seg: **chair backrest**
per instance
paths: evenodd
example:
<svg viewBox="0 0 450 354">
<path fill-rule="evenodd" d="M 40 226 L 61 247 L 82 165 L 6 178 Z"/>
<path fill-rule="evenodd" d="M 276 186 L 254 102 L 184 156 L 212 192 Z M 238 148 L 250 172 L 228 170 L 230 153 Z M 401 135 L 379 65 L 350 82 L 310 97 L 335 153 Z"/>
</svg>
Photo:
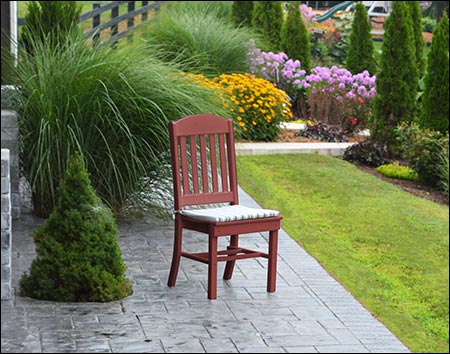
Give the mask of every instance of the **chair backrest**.
<svg viewBox="0 0 450 354">
<path fill-rule="evenodd" d="M 233 120 L 207 114 L 199 114 L 182 118 L 169 124 L 170 145 L 171 151 L 172 174 L 174 190 L 174 207 L 176 211 L 180 210 L 185 206 L 193 205 L 225 203 L 238 204 L 238 197 L 234 141 Z"/>
</svg>

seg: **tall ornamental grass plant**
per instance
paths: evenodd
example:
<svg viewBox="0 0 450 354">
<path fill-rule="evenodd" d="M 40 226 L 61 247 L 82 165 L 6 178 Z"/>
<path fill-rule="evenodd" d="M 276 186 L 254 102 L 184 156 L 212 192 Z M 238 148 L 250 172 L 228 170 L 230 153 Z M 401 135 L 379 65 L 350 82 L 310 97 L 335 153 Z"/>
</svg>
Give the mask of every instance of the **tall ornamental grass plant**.
<svg viewBox="0 0 450 354">
<path fill-rule="evenodd" d="M 213 12 L 204 11 L 198 6 L 176 6 L 168 8 L 161 12 L 149 26 L 143 30 L 143 37 L 150 53 L 164 61 L 176 62 L 183 71 L 212 76 L 216 76 L 223 73 L 248 72 L 249 68 L 246 57 L 250 39 L 256 39 L 259 43 L 261 37 L 251 28 L 246 26 L 239 28 L 234 25 L 230 19 L 224 19 Z"/>
<path fill-rule="evenodd" d="M 129 196 L 142 186 L 142 178 L 149 176 L 165 163 L 164 153 L 168 148 L 167 122 L 194 113 L 208 112 L 222 115 L 221 111 L 209 89 L 179 76 L 178 71 L 171 66 L 149 58 L 136 48 L 133 52 L 105 47 L 92 48 L 85 45 L 82 36 L 71 33 L 55 50 L 38 41 L 34 43 L 33 56 L 25 56 L 16 69 L 21 95 L 19 128 L 21 135 L 21 159 L 24 174 L 31 186 L 35 215 L 48 216 L 58 201 L 57 186 L 65 172 L 67 159 L 75 151 L 79 151 L 87 165 L 93 186 L 100 198 L 117 214 L 128 202 Z"/>
</svg>

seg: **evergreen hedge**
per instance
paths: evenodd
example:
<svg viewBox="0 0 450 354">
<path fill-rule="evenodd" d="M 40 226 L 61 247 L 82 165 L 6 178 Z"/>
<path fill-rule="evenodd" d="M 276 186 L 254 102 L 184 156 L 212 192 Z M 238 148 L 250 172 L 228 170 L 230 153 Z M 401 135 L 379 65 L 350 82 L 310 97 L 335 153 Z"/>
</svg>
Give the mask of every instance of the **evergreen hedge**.
<svg viewBox="0 0 450 354">
<path fill-rule="evenodd" d="M 411 16 L 414 33 L 414 37 L 415 49 L 417 68 L 419 73 L 419 77 L 423 76 L 425 72 L 425 68 L 426 64 L 424 58 L 424 49 L 425 43 L 422 32 L 423 32 L 422 15 L 421 9 L 419 1 L 406 1 L 406 3 L 409 7 L 410 15 Z"/>
<path fill-rule="evenodd" d="M 439 131 L 442 133 L 448 132 L 449 122 L 449 29 L 449 22 L 447 14 L 445 12 L 440 21 L 433 31 L 433 37 L 428 58 L 428 66 L 425 78 L 425 90 L 422 97 L 422 113 L 420 121 L 420 125 L 425 128 Z"/>
<path fill-rule="evenodd" d="M 281 48 L 287 55 L 291 59 L 300 61 L 303 70 L 309 72 L 311 68 L 312 57 L 311 50 L 311 45 L 308 31 L 300 15 L 299 3 L 295 1 L 290 3 L 288 11 L 287 18 L 282 27 L 281 36 Z"/>
<path fill-rule="evenodd" d="M 252 25 L 265 36 L 272 46 L 272 51 L 277 51 L 280 47 L 280 39 L 281 31 L 284 19 L 283 14 L 282 5 L 280 1 L 254 1 L 254 8 L 252 16 Z"/>
<path fill-rule="evenodd" d="M 254 6 L 253 1 L 233 1 L 232 8 L 232 19 L 235 24 L 239 26 L 242 25 L 251 25 L 252 21 L 252 14 Z"/>
<path fill-rule="evenodd" d="M 117 241 L 118 230 L 112 212 L 100 201 L 90 183 L 90 179 L 79 154 L 75 154 L 69 159 L 66 174 L 59 187 L 60 202 L 45 223 L 34 231 L 33 236 L 36 246 L 37 257 L 33 261 L 29 271 L 22 276 L 20 283 L 20 295 L 45 300 L 73 302 L 97 301 L 102 302 L 120 299 L 131 294 L 132 289 L 128 279 L 124 275 L 126 268 L 121 256 L 121 251 Z"/>
<path fill-rule="evenodd" d="M 355 75 L 366 70 L 372 75 L 376 73 L 376 62 L 374 56 L 374 47 L 371 32 L 371 26 L 366 8 L 361 2 L 355 5 L 355 13 L 352 25 L 352 32 L 350 38 L 350 43 L 346 59 L 346 68 Z"/>
<path fill-rule="evenodd" d="M 374 100 L 374 112 L 371 124 L 371 135 L 377 141 L 395 144 L 394 128 L 402 121 L 410 122 L 414 119 L 416 112 L 416 103 L 418 88 L 418 74 L 415 51 L 413 28 L 408 6 L 404 1 L 394 1 L 392 12 L 386 20 L 380 68 L 376 83 L 377 95 Z"/>
</svg>

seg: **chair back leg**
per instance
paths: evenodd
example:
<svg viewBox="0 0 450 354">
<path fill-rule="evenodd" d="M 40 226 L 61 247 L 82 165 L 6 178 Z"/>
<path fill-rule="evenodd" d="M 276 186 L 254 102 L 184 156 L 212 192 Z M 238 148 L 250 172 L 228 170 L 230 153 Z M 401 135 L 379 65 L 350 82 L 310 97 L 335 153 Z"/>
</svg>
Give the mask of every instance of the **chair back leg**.
<svg viewBox="0 0 450 354">
<path fill-rule="evenodd" d="M 227 261 L 223 277 L 223 279 L 227 280 L 231 280 L 233 272 L 235 264 L 235 260 L 231 260 L 233 261 Z M 233 248 L 238 247 L 238 243 L 239 235 L 231 235 L 230 240 L 230 246 L 227 247 L 228 250 Z"/>
<path fill-rule="evenodd" d="M 276 284 L 277 262 L 278 234 L 278 230 L 273 230 L 269 232 L 269 247 L 268 252 L 269 256 L 268 263 L 267 291 L 270 292 L 275 292 L 276 288 Z"/>
</svg>

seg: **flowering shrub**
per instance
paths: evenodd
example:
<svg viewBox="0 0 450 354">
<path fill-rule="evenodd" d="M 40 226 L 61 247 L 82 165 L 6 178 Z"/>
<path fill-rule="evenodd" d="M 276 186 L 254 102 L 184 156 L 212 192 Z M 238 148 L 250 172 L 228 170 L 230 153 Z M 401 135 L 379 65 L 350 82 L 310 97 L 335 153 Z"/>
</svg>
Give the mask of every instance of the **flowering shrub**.
<svg viewBox="0 0 450 354">
<path fill-rule="evenodd" d="M 299 7 L 302 19 L 304 23 L 308 29 L 312 28 L 315 23 L 317 18 L 311 7 L 309 7 L 305 4 L 300 4 Z"/>
<path fill-rule="evenodd" d="M 272 52 L 265 52 L 255 47 L 253 42 L 250 46 L 247 56 L 249 62 L 251 74 L 265 79 L 271 82 L 278 88 L 286 92 L 289 96 L 291 100 L 294 100 L 303 87 L 307 88 L 309 84 L 305 80 L 305 70 L 302 70 L 300 61 L 289 59 L 287 55 L 283 52 L 276 54 Z"/>
<path fill-rule="evenodd" d="M 264 79 L 248 74 L 223 74 L 218 77 L 212 79 L 208 79 L 201 75 L 188 74 L 197 82 L 208 87 L 217 89 L 224 106 L 231 114 L 235 122 L 235 127 L 236 135 L 241 138 L 252 141 L 275 141 L 280 131 L 280 123 L 292 117 L 289 99 L 286 93 L 276 87 L 270 82 Z"/>
<path fill-rule="evenodd" d="M 341 127 L 345 133 L 350 134 L 359 129 L 363 129 L 367 127 L 368 120 L 371 114 L 371 101 L 376 92 L 375 85 L 376 77 L 370 75 L 367 71 L 354 75 L 345 69 L 334 66 L 330 68 L 324 67 L 317 67 L 312 69 L 312 74 L 305 77 L 310 86 L 308 90 L 308 102 L 310 109 L 310 115 L 311 119 L 333 125 L 337 125 Z"/>
</svg>

